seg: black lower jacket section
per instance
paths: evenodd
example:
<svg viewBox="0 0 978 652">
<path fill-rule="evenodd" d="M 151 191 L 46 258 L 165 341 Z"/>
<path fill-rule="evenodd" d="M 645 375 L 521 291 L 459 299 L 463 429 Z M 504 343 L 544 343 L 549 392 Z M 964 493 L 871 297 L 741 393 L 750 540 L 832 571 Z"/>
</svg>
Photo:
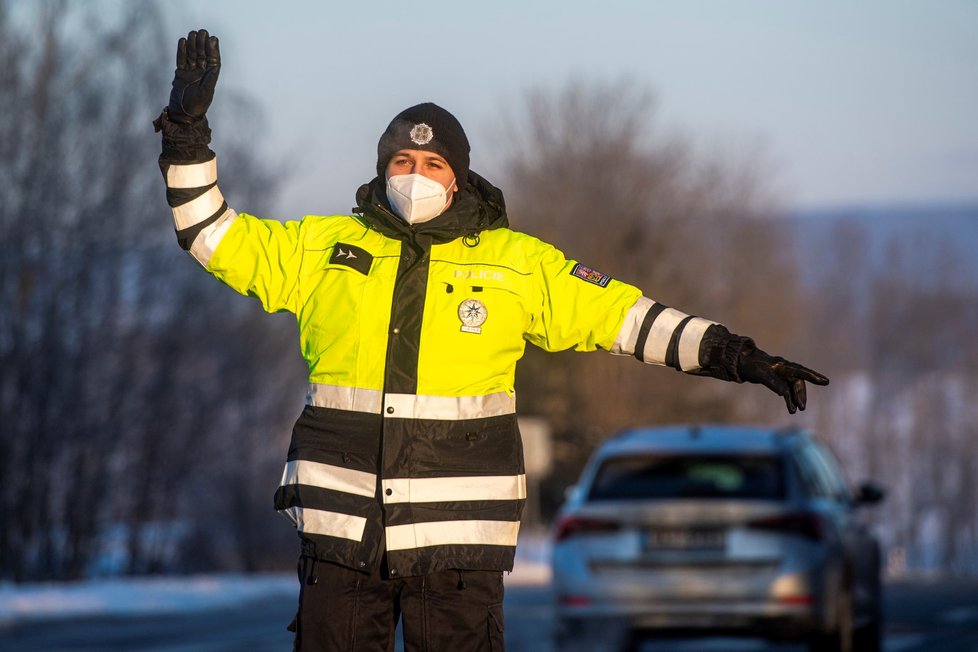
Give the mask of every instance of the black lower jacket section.
<svg viewBox="0 0 978 652">
<path fill-rule="evenodd" d="M 331 490 L 319 487 L 307 485 L 288 485 L 277 488 L 275 496 L 275 504 L 277 509 L 286 509 L 291 506 L 300 505 L 305 508 L 339 513 L 374 519 L 378 517 L 378 508 L 376 499 Z"/>
<path fill-rule="evenodd" d="M 416 549 L 391 551 L 387 552 L 387 563 L 391 577 L 421 575 L 447 569 L 512 571 L 515 555 L 515 547 L 508 546 L 472 545 L 443 545 Z"/>
<path fill-rule="evenodd" d="M 380 488 L 383 479 L 463 477 L 472 476 L 515 476 L 525 473 L 521 441 L 515 415 L 454 421 L 384 418 L 373 414 L 306 406 L 294 427 L 287 460 L 304 460 L 378 475 L 378 483 L 373 498 L 304 484 L 279 486 L 275 494 L 275 508 L 281 511 L 294 506 L 366 518 L 362 542 L 300 531 L 304 554 L 361 571 L 375 571 L 384 559 L 384 527 L 441 521 L 468 520 L 519 522 L 525 499 L 459 501 L 448 495 L 437 502 L 383 504 Z M 448 568 L 507 571 L 512 569 L 516 546 L 454 544 L 386 552 L 386 566 L 391 577 L 418 575 Z"/>
<path fill-rule="evenodd" d="M 516 475 L 524 472 L 522 446 L 515 414 L 477 419 L 450 421 L 388 418 L 384 424 L 384 447 L 381 467 L 383 476 L 387 478 L 489 475 Z"/>
<path fill-rule="evenodd" d="M 306 405 L 294 426 L 288 456 L 289 461 L 300 459 L 339 466 L 365 472 L 376 473 L 378 456 L 380 452 L 382 420 L 380 415 L 311 406 Z"/>
<path fill-rule="evenodd" d="M 512 500 L 498 500 L 494 501 L 445 502 L 430 503 L 398 504 L 387 505 L 385 512 L 387 525 L 392 526 L 420 522 L 432 522 L 466 520 L 491 520 L 514 521 L 519 520 L 524 502 Z"/>
</svg>

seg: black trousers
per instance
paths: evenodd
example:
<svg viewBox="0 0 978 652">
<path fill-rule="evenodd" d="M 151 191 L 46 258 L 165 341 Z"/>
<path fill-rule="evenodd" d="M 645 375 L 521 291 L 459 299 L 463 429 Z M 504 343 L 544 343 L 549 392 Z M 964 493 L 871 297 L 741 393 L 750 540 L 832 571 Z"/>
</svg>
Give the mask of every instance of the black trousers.
<svg viewBox="0 0 978 652">
<path fill-rule="evenodd" d="M 396 622 L 401 618 L 405 652 L 499 652 L 504 649 L 503 592 L 502 572 L 496 571 L 447 570 L 414 577 L 383 579 L 378 571 L 368 574 L 302 555 L 298 564 L 300 587 L 299 608 L 294 622 L 295 652 L 394 652 Z"/>
</svg>

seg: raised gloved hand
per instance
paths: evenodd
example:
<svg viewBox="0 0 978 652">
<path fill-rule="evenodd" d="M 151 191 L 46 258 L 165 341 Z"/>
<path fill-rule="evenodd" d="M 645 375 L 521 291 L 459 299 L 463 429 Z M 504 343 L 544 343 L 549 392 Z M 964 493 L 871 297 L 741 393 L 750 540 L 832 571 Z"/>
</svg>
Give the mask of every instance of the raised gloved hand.
<svg viewBox="0 0 978 652">
<path fill-rule="evenodd" d="M 167 111 L 169 120 L 177 123 L 188 124 L 203 118 L 213 99 L 221 64 L 218 38 L 201 29 L 197 31 L 190 31 L 186 38 L 179 38 L 176 57 L 176 68 Z"/>
<path fill-rule="evenodd" d="M 764 385 L 784 398 L 789 413 L 793 414 L 798 410 L 805 410 L 807 399 L 805 381 L 824 386 L 829 384 L 829 378 L 808 368 L 780 357 L 773 356 L 753 347 L 738 359 L 737 372 L 740 380 Z"/>
</svg>

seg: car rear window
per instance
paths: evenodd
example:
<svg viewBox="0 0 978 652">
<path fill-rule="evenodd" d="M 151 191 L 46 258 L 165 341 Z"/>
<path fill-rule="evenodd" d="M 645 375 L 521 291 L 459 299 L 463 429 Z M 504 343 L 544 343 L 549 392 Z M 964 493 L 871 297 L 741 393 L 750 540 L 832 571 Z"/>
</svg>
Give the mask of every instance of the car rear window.
<svg viewBox="0 0 978 652">
<path fill-rule="evenodd" d="M 696 498 L 713 499 L 734 498 L 782 500 L 785 496 L 783 465 L 780 459 L 774 456 L 718 455 L 703 456 L 671 455 L 667 456 L 632 456 L 607 459 L 599 469 L 589 494 L 591 500 Z"/>
</svg>

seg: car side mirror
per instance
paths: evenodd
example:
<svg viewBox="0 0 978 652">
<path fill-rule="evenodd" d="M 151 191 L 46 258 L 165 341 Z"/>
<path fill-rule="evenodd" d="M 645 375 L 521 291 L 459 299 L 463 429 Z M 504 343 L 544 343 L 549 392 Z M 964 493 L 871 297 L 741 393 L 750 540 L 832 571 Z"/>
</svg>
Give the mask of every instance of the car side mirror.
<svg viewBox="0 0 978 652">
<path fill-rule="evenodd" d="M 885 497 L 885 488 L 870 482 L 866 482 L 859 485 L 854 497 L 854 503 L 857 505 L 872 505 L 880 503 Z"/>
</svg>

